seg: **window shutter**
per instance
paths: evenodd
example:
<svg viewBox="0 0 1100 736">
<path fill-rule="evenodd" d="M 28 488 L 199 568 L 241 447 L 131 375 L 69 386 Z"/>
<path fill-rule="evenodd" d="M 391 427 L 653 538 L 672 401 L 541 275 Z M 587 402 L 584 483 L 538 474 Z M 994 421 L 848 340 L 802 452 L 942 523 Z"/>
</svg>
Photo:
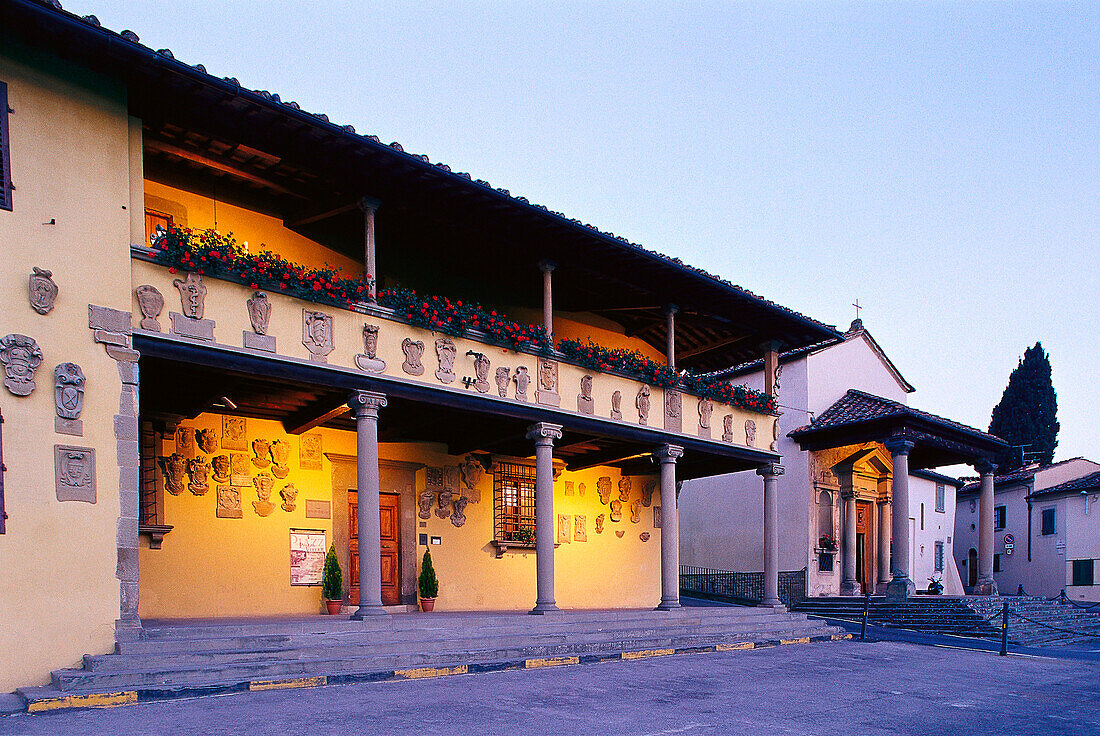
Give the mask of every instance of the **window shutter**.
<svg viewBox="0 0 1100 736">
<path fill-rule="evenodd" d="M 9 112 L 6 83 L 0 81 L 0 209 L 12 211 L 12 191 L 10 167 L 9 128 Z"/>
</svg>

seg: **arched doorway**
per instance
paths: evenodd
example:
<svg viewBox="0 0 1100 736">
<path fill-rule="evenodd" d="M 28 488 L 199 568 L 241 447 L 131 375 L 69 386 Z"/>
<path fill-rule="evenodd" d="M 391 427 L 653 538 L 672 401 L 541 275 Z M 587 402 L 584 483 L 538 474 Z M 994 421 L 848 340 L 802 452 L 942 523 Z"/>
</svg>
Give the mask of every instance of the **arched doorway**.
<svg viewBox="0 0 1100 736">
<path fill-rule="evenodd" d="M 968 587 L 972 588 L 977 585 L 978 567 L 978 554 L 976 549 L 971 548 L 968 553 L 967 565 L 968 571 Z"/>
</svg>

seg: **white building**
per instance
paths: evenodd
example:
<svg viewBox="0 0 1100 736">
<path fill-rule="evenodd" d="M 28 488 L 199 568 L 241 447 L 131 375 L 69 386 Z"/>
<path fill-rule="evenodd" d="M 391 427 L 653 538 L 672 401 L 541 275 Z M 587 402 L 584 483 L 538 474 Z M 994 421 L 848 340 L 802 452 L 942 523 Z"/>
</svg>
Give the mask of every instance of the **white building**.
<svg viewBox="0 0 1100 736">
<path fill-rule="evenodd" d="M 894 579 L 894 593 L 910 594 L 915 586 L 926 589 L 930 577 L 942 578 L 946 594 L 964 593 L 953 550 L 955 495 L 961 482 L 923 469 L 959 463 L 975 463 L 988 472 L 988 460 L 1003 442 L 983 432 L 906 406 L 908 394 L 914 391 L 859 320 L 854 321 L 842 340 L 780 355 L 778 371 L 783 427 L 772 449 L 781 452 L 785 471 L 778 481 L 779 568 L 783 570 L 807 569 L 807 596 L 884 594 Z M 680 499 L 681 564 L 724 570 L 750 571 L 763 569 L 760 519 L 765 510 L 758 477 L 750 473 L 738 473 L 685 483 Z M 732 369 L 727 375 L 738 383 L 763 387 L 765 366 L 759 361 Z M 897 574 L 891 568 L 891 550 L 900 539 L 902 552 L 894 551 Z M 904 468 L 906 483 L 896 482 L 895 469 Z M 825 537 L 836 540 L 838 548 L 832 551 Z"/>
<path fill-rule="evenodd" d="M 1031 595 L 1056 596 L 1063 590 L 1074 600 L 1100 601 L 1100 570 L 1094 570 L 1100 557 L 1100 509 L 1093 508 L 1100 498 L 1100 464 L 1083 458 L 1074 458 L 1045 466 L 1030 465 L 1011 473 L 996 477 L 994 495 L 994 577 L 1001 592 L 1008 593 L 1023 591 Z M 956 557 L 965 586 L 975 583 L 974 562 L 978 555 L 978 485 L 970 484 L 960 489 L 955 520 Z"/>
</svg>

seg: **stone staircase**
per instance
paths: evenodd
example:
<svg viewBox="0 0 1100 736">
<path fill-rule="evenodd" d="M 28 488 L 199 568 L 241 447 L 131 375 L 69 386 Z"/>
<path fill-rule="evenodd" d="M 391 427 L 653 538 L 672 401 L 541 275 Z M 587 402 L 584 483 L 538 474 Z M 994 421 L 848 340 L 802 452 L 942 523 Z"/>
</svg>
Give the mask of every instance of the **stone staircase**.
<svg viewBox="0 0 1100 736">
<path fill-rule="evenodd" d="M 840 638 L 843 631 L 800 613 L 728 606 L 724 607 L 688 607 L 668 612 L 645 610 L 566 611 L 538 617 L 520 613 L 449 613 L 386 615 L 355 622 L 341 616 L 272 620 L 146 623 L 140 639 L 119 642 L 113 655 L 85 655 L 82 669 L 55 670 L 50 686 L 18 690 L 31 711 L 273 687 L 389 679 L 398 677 L 585 662 L 612 659 Z"/>
<path fill-rule="evenodd" d="M 992 613 L 982 615 L 962 598 L 934 596 L 910 598 L 904 601 L 888 601 L 882 596 L 872 596 L 870 602 L 869 623 L 909 629 L 930 633 L 940 633 L 983 638 L 999 635 L 999 622 L 983 623 Z M 865 600 L 860 597 L 823 597 L 806 599 L 795 605 L 794 610 L 820 617 L 857 621 L 861 619 Z"/>
<path fill-rule="evenodd" d="M 1025 596 L 981 597 L 976 596 L 965 598 L 967 605 L 984 618 L 1000 612 L 1004 603 L 1009 603 L 1009 640 L 1015 643 L 1028 646 L 1060 646 L 1092 643 L 1100 650 L 1100 606 L 1087 611 L 1072 604 Z M 1019 617 L 1024 615 L 1030 622 Z"/>
</svg>

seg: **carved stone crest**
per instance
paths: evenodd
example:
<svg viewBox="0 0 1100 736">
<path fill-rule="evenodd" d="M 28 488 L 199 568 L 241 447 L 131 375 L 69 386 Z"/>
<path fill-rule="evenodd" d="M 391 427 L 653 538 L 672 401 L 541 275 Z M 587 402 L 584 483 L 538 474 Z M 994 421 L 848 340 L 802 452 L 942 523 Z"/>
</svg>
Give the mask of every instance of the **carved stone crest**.
<svg viewBox="0 0 1100 736">
<path fill-rule="evenodd" d="M 176 428 L 175 437 L 176 450 L 183 458 L 188 458 L 192 457 L 196 454 L 195 431 L 193 427 L 187 427 L 181 426 Z"/>
<path fill-rule="evenodd" d="M 749 446 L 755 446 L 756 440 L 756 424 L 754 420 L 748 419 L 745 423 L 746 444 Z"/>
<path fill-rule="evenodd" d="M 219 455 L 211 458 L 211 469 L 213 480 L 218 483 L 229 483 L 231 466 L 229 455 Z"/>
<path fill-rule="evenodd" d="M 601 513 L 595 519 L 595 530 L 598 535 L 603 533 L 605 518 L 605 514 Z"/>
<path fill-rule="evenodd" d="M 431 511 L 435 493 L 431 490 L 424 490 L 418 495 L 419 518 L 424 519 L 431 519 Z"/>
<path fill-rule="evenodd" d="M 58 292 L 58 286 L 52 279 L 52 271 L 34 267 L 29 279 L 29 299 L 31 307 L 38 313 L 42 315 L 48 314 L 53 308 Z"/>
<path fill-rule="evenodd" d="M 654 506 L 653 509 L 653 520 L 654 528 L 662 528 L 663 520 L 663 511 L 661 506 Z"/>
<path fill-rule="evenodd" d="M 467 355 L 473 355 L 474 361 L 475 377 L 474 388 L 480 393 L 488 393 L 490 386 L 488 380 L 491 364 L 490 359 L 483 353 L 473 351 L 469 351 Z"/>
<path fill-rule="evenodd" d="M 723 430 L 722 441 L 729 443 L 733 443 L 733 420 L 734 418 L 732 414 L 728 414 L 723 417 Z"/>
<path fill-rule="evenodd" d="M 251 297 L 246 301 L 246 305 L 253 332 L 258 335 L 267 335 L 272 306 L 265 292 L 261 291 L 255 291 Z"/>
<path fill-rule="evenodd" d="M 207 429 L 200 429 L 196 431 L 195 436 L 199 447 L 204 453 L 211 454 L 215 453 L 218 448 L 218 434 L 216 429 L 209 428 Z"/>
<path fill-rule="evenodd" d="M 453 382 L 456 377 L 453 368 L 457 353 L 455 344 L 452 339 L 445 337 L 435 339 L 435 349 L 439 366 L 435 373 L 435 377 L 440 381 L 448 384 Z"/>
<path fill-rule="evenodd" d="M 624 502 L 628 502 L 632 486 L 632 481 L 630 476 L 622 476 L 619 481 L 618 485 L 619 493 L 619 499 Z"/>
<path fill-rule="evenodd" d="M 699 426 L 700 430 L 707 430 L 705 436 L 710 437 L 710 423 L 713 410 L 713 404 L 711 400 L 705 398 L 701 398 L 698 403 Z M 703 431 L 699 433 L 703 436 Z"/>
<path fill-rule="evenodd" d="M 240 490 L 232 486 L 220 485 L 217 488 L 217 497 L 216 518 L 243 518 L 241 506 Z"/>
<path fill-rule="evenodd" d="M 497 367 L 495 374 L 495 380 L 497 387 L 499 396 L 506 399 L 508 385 L 510 380 L 511 370 L 509 367 Z"/>
<path fill-rule="evenodd" d="M 90 448 L 54 445 L 55 465 L 55 492 L 58 501 L 82 501 L 95 504 L 96 499 L 95 450 Z"/>
<path fill-rule="evenodd" d="M 625 531 L 623 530 L 616 530 L 615 533 L 617 538 L 623 538 Z"/>
<path fill-rule="evenodd" d="M 580 393 L 577 398 L 578 412 L 582 414 L 586 414 L 590 415 L 594 413 L 594 403 L 592 395 L 593 383 L 593 377 L 590 375 L 585 375 L 581 377 L 580 386 Z"/>
<path fill-rule="evenodd" d="M 586 516 L 582 515 L 576 515 L 573 517 L 574 523 L 574 532 L 573 537 L 576 542 L 587 542 L 587 529 Z"/>
<path fill-rule="evenodd" d="M 475 490 L 480 482 L 484 474 L 484 469 L 474 456 L 467 456 L 464 462 L 459 466 L 463 483 L 468 489 Z"/>
<path fill-rule="evenodd" d="M 641 532 L 639 535 L 639 539 L 643 542 L 648 542 L 652 535 L 648 532 Z"/>
<path fill-rule="evenodd" d="M 230 456 L 230 481 L 233 486 L 244 486 L 251 485 L 251 468 L 247 453 L 232 453 Z"/>
<path fill-rule="evenodd" d="M 586 490 L 586 484 L 582 482 L 578 483 L 577 492 L 579 496 L 584 497 Z"/>
<path fill-rule="evenodd" d="M 84 398 L 85 377 L 79 365 L 69 362 L 58 364 L 54 370 L 55 380 L 55 402 L 57 416 L 64 419 L 75 420 L 79 418 L 83 408 Z"/>
<path fill-rule="evenodd" d="M 445 519 L 449 518 L 452 512 L 451 506 L 456 494 L 451 488 L 445 488 L 439 491 L 437 507 L 435 511 L 436 516 L 441 519 Z"/>
<path fill-rule="evenodd" d="M 640 512 L 641 504 L 639 500 L 636 500 L 630 503 L 629 507 L 631 515 L 631 523 L 639 523 L 640 519 Z"/>
<path fill-rule="evenodd" d="M 293 512 L 296 508 L 296 500 L 298 492 L 293 483 L 288 483 L 280 492 L 280 496 L 283 501 L 281 508 L 287 512 Z"/>
<path fill-rule="evenodd" d="M 610 521 L 614 523 L 621 521 L 622 515 L 622 502 L 617 499 L 612 499 L 610 503 Z"/>
<path fill-rule="evenodd" d="M 189 481 L 188 484 L 188 490 L 194 495 L 198 496 L 205 495 L 209 489 L 209 474 L 211 469 L 210 465 L 203 458 L 192 458 L 187 464 Z"/>
<path fill-rule="evenodd" d="M 289 464 L 290 448 L 289 443 L 280 439 L 276 439 L 271 444 L 269 450 L 272 461 L 271 471 L 275 477 L 281 479 L 286 478 L 289 473 Z"/>
<path fill-rule="evenodd" d="M 404 372 L 410 375 L 417 376 L 423 375 L 424 371 L 424 367 L 422 363 L 422 357 L 424 349 L 424 345 L 423 341 L 415 341 L 407 337 L 403 339 L 401 347 L 405 357 L 401 367 Z"/>
<path fill-rule="evenodd" d="M 529 400 L 528 393 L 528 389 L 530 382 L 530 378 L 527 367 L 520 366 L 516 370 L 513 380 L 516 384 L 515 395 L 516 400 L 525 402 Z"/>
<path fill-rule="evenodd" d="M 651 505 L 653 496 L 657 486 L 657 481 L 654 479 L 649 479 L 644 484 L 642 492 L 642 505 L 648 507 Z"/>
<path fill-rule="evenodd" d="M 377 357 L 378 335 L 380 329 L 378 325 L 364 324 L 363 331 L 364 353 L 356 355 L 355 360 L 357 367 L 361 370 L 372 373 L 380 373 L 385 370 L 386 362 Z"/>
<path fill-rule="evenodd" d="M 550 406 L 560 406 L 560 395 L 558 391 L 558 362 L 541 357 L 538 362 L 538 384 L 535 397 L 537 403 Z"/>
<path fill-rule="evenodd" d="M 236 450 L 247 450 L 247 445 L 246 433 L 247 429 L 246 418 L 236 416 L 222 415 L 222 425 L 221 446 L 223 449 Z"/>
<path fill-rule="evenodd" d="M 258 500 L 253 502 L 254 509 L 259 516 L 266 517 L 270 515 L 276 506 L 269 500 L 274 486 L 274 479 L 268 472 L 264 472 L 253 478 L 253 484 L 257 494 Z"/>
<path fill-rule="evenodd" d="M 564 481 L 564 496 L 575 496 L 575 485 L 573 481 Z"/>
<path fill-rule="evenodd" d="M 682 396 L 681 392 L 667 388 L 664 392 L 664 404 L 665 412 L 664 429 L 679 432 L 682 430 Z"/>
<path fill-rule="evenodd" d="M 202 320 L 204 316 L 204 305 L 207 288 L 203 282 L 201 275 L 189 271 L 184 279 L 174 279 L 173 284 L 179 292 L 181 301 L 181 311 L 184 316 L 193 320 Z"/>
<path fill-rule="evenodd" d="M 251 444 L 254 455 L 251 462 L 257 467 L 263 469 L 267 468 L 271 465 L 270 456 L 270 441 L 262 438 L 255 438 Z"/>
<path fill-rule="evenodd" d="M 636 398 L 636 406 L 639 418 L 639 423 L 644 426 L 647 425 L 650 411 L 650 390 L 649 386 L 643 384 L 639 389 Z"/>
<path fill-rule="evenodd" d="M 311 359 L 320 362 L 327 362 L 327 356 L 334 350 L 333 317 L 327 314 L 303 308 L 303 332 L 302 343 L 310 353 Z"/>
<path fill-rule="evenodd" d="M 612 485 L 611 478 L 607 476 L 598 478 L 596 486 L 599 496 L 601 504 L 607 505 L 610 500 L 612 492 Z"/>
<path fill-rule="evenodd" d="M 4 370 L 4 385 L 13 394 L 19 396 L 28 396 L 36 387 L 34 376 L 43 359 L 42 351 L 33 338 L 19 334 L 9 334 L 0 339 L 0 362 Z"/>
<path fill-rule="evenodd" d="M 443 488 L 444 484 L 444 473 L 442 467 L 434 466 L 429 466 L 425 468 L 426 476 L 426 488 L 435 491 Z"/>
<path fill-rule="evenodd" d="M 160 462 L 161 470 L 164 480 L 164 487 L 167 492 L 172 495 L 179 495 L 184 489 L 184 479 L 187 474 L 187 460 L 177 452 L 165 458 L 161 458 Z"/>
<path fill-rule="evenodd" d="M 557 537 L 556 541 L 558 544 L 571 543 L 572 521 L 570 515 L 563 515 L 559 514 L 557 517 Z"/>
<path fill-rule="evenodd" d="M 448 465 L 443 467 L 444 479 L 442 488 L 454 491 L 459 489 L 461 481 L 461 472 L 458 465 Z"/>
<path fill-rule="evenodd" d="M 454 510 L 450 517 L 451 524 L 456 527 L 462 527 L 466 522 L 466 518 L 464 511 L 470 499 L 460 495 L 454 500 Z"/>
<path fill-rule="evenodd" d="M 140 328 L 145 330 L 158 332 L 162 331 L 158 319 L 164 307 L 164 297 L 154 286 L 146 284 L 136 287 L 135 293 L 142 318 L 139 324 Z"/>
<path fill-rule="evenodd" d="M 618 420 L 622 420 L 621 401 L 622 396 L 621 391 L 617 390 L 612 393 L 611 400 L 611 419 Z"/>
<path fill-rule="evenodd" d="M 299 461 L 301 470 L 322 470 L 323 439 L 320 433 L 308 433 L 300 435 Z"/>
</svg>

